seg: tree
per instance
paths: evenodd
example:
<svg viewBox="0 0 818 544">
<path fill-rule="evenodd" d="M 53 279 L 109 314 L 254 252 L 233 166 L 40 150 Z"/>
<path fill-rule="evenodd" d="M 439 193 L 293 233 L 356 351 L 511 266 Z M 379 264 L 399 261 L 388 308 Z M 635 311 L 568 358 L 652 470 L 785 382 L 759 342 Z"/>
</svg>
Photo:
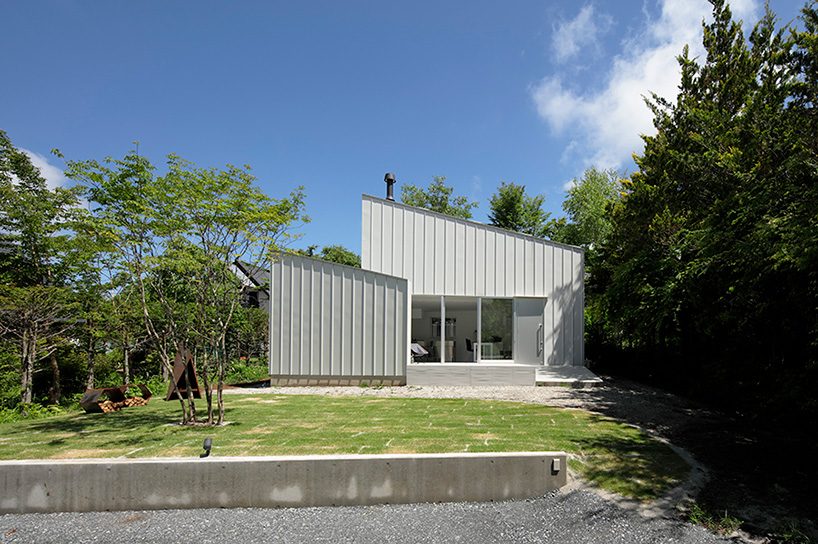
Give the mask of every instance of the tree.
<svg viewBox="0 0 818 544">
<path fill-rule="evenodd" d="M 613 229 L 611 215 L 613 206 L 620 200 L 623 190 L 621 176 L 614 170 L 599 170 L 595 168 L 588 168 L 580 178 L 575 178 L 562 205 L 568 220 L 555 231 L 554 239 L 563 243 L 581 246 L 587 249 L 598 248 L 606 242 Z"/>
<path fill-rule="evenodd" d="M 472 209 L 477 207 L 478 203 L 470 200 L 465 196 L 453 196 L 454 188 L 445 184 L 446 177 L 436 175 L 426 189 L 408 184 L 402 186 L 401 195 L 401 201 L 405 204 L 464 219 L 472 219 Z"/>
<path fill-rule="evenodd" d="M 113 345 L 118 345 L 122 351 L 122 372 L 124 384 L 129 384 L 132 373 L 132 354 L 137 350 L 148 344 L 150 338 L 145 328 L 135 286 L 128 282 L 128 275 L 120 274 L 113 278 L 108 287 L 112 293 L 111 297 L 106 306 L 108 313 L 105 323 L 107 330 L 107 336 Z"/>
<path fill-rule="evenodd" d="M 60 287 L 34 285 L 25 287 L 2 285 L 0 289 L 0 331 L 16 340 L 20 350 L 20 369 L 21 401 L 23 405 L 31 404 L 33 400 L 32 390 L 35 365 L 41 357 L 50 357 L 63 342 L 66 335 L 76 322 L 76 309 L 70 290 Z M 59 373 L 57 368 L 53 388 L 59 390 Z M 52 369 L 56 363 L 51 361 Z"/>
<path fill-rule="evenodd" d="M 361 264 L 361 259 L 359 255 L 341 245 L 331 245 L 323 247 L 320 254 L 320 258 L 323 260 L 360 268 Z"/>
<path fill-rule="evenodd" d="M 32 402 L 32 377 L 36 362 L 42 357 L 51 355 L 64 338 L 69 328 L 77 322 L 72 292 L 70 286 L 77 265 L 74 229 L 84 218 L 75 189 L 57 188 L 49 190 L 45 180 L 26 154 L 15 148 L 5 132 L 0 131 L 0 234 L 0 275 L 4 281 L 0 297 L 0 325 L 5 333 L 15 338 L 19 345 L 21 365 L 20 370 L 21 400 L 24 405 Z M 51 360 L 52 369 L 56 368 L 56 360 Z M 55 379 L 59 380 L 59 372 L 54 372 Z M 59 391 L 59 382 L 52 386 Z"/>
<path fill-rule="evenodd" d="M 319 245 L 311 245 L 304 249 L 296 249 L 292 250 L 293 254 L 322 259 L 322 260 L 360 268 L 361 264 L 361 259 L 359 255 L 341 245 L 335 245 L 325 246 L 318 252 Z"/>
<path fill-rule="evenodd" d="M 686 48 L 679 57 L 682 74 L 679 95 L 674 102 L 654 95 L 648 103 L 654 115 L 655 136 L 645 136 L 645 148 L 621 204 L 614 207 L 613 227 L 591 281 L 604 290 L 607 338 L 623 347 L 651 355 L 652 361 L 684 362 L 684 372 L 670 371 L 675 380 L 707 371 L 708 380 L 689 384 L 696 388 L 712 387 L 711 397 L 762 413 L 788 415 L 795 409 L 817 411 L 816 394 L 803 384 L 814 383 L 818 366 L 818 268 L 817 253 L 818 210 L 815 93 L 815 34 L 817 21 L 814 4 L 804 9 L 805 30 L 786 36 L 769 10 L 754 28 L 748 41 L 723 0 L 713 0 L 713 22 L 704 25 L 705 59 L 700 63 L 690 57 Z"/>
<path fill-rule="evenodd" d="M 304 196 L 300 187 L 284 199 L 271 199 L 258 189 L 248 168 L 201 169 L 171 154 L 168 158 L 168 172 L 162 176 L 155 176 L 153 164 L 133 151 L 120 160 L 68 162 L 67 176 L 82 183 L 93 206 L 94 224 L 99 239 L 108 246 L 118 268 L 135 287 L 145 326 L 166 370 L 170 373 L 176 353 L 186 350 L 193 352 L 202 378 L 207 401 L 208 422 L 220 424 L 225 419 L 222 391 L 227 355 L 226 336 L 241 296 L 242 285 L 231 268 L 235 260 L 245 260 L 262 267 L 288 239 L 290 226 L 308 218 L 303 214 Z M 196 421 L 195 404 L 189 387 L 187 400 L 177 393 L 184 423 Z M 216 383 L 218 412 L 214 415 L 210 383 L 213 377 Z"/>
<path fill-rule="evenodd" d="M 512 183 L 502 182 L 496 194 L 491 197 L 489 218 L 492 225 L 509 230 L 538 237 L 546 237 L 549 233 L 549 220 L 550 214 L 541 209 L 546 196 L 542 195 L 529 196 L 525 192 L 525 186 Z"/>
</svg>

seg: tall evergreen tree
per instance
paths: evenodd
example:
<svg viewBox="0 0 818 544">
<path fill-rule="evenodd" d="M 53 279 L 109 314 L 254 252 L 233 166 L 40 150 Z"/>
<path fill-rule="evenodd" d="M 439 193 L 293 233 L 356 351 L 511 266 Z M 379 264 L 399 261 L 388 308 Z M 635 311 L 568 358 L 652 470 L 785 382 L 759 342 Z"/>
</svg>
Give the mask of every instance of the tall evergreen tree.
<svg viewBox="0 0 818 544">
<path fill-rule="evenodd" d="M 737 402 L 768 401 L 790 406 L 793 398 L 816 398 L 799 387 L 815 370 L 816 315 L 815 263 L 808 246 L 815 247 L 816 172 L 814 100 L 809 100 L 809 71 L 814 61 L 809 22 L 806 31 L 790 37 L 775 28 L 775 16 L 768 11 L 747 40 L 724 0 L 713 0 L 713 22 L 703 25 L 706 56 L 700 64 L 685 51 L 679 57 L 682 74 L 679 96 L 672 102 L 654 95 L 650 101 L 657 133 L 648 137 L 622 204 L 615 209 L 613 234 L 603 249 L 604 260 L 591 282 L 605 290 L 608 337 L 622 345 L 654 353 L 656 361 L 684 360 L 686 376 L 703 371 L 711 378 L 694 386 L 723 388 L 728 382 L 733 396 L 720 396 Z M 806 8 L 805 21 L 814 16 L 814 9 Z"/>
</svg>

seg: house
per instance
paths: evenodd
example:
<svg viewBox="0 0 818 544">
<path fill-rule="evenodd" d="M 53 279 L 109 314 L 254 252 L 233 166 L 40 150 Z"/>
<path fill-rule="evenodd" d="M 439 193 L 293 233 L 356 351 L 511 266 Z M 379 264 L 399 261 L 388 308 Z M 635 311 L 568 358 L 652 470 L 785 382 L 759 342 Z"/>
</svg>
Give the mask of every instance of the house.
<svg viewBox="0 0 818 544">
<path fill-rule="evenodd" d="M 479 385 L 535 384 L 539 374 L 553 369 L 584 370 L 583 313 L 583 249 L 401 204 L 392 200 L 362 195 L 362 269 L 284 253 L 271 265 L 270 288 L 270 371 L 273 384 L 353 384 L 357 383 Z"/>
<path fill-rule="evenodd" d="M 248 308 L 259 308 L 269 312 L 270 299 L 268 290 L 269 274 L 265 269 L 237 259 L 233 263 L 235 267 L 241 274 L 239 276 L 243 283 L 241 295 L 241 306 Z"/>
</svg>

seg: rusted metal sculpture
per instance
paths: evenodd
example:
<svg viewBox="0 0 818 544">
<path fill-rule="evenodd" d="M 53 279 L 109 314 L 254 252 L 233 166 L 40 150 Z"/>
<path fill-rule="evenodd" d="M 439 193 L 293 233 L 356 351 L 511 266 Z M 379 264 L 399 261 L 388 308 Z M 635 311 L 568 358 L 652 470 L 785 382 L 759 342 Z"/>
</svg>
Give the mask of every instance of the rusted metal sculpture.
<svg viewBox="0 0 818 544">
<path fill-rule="evenodd" d="M 98 388 L 86 390 L 80 402 L 80 404 L 87 413 L 106 413 L 120 410 L 125 407 L 138 406 L 142 406 L 147 404 L 152 395 L 149 389 L 143 384 L 128 384 L 117 387 L 109 388 Z M 127 396 L 128 388 L 137 387 L 141 391 L 141 396 Z"/>
<path fill-rule="evenodd" d="M 183 350 L 177 353 L 174 361 L 172 382 L 169 386 L 165 400 L 179 400 L 176 394 L 177 389 L 182 398 L 187 398 L 188 384 L 187 379 L 190 379 L 190 387 L 194 398 L 201 398 L 201 394 L 199 386 L 192 354 L 187 350 Z M 176 388 L 173 387 L 176 383 Z"/>
</svg>

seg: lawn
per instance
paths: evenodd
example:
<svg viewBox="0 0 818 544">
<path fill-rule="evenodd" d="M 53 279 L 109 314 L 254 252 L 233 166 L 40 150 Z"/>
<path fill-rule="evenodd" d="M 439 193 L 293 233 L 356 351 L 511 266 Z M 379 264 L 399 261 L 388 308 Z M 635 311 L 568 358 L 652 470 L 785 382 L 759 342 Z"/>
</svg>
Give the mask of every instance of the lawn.
<svg viewBox="0 0 818 544">
<path fill-rule="evenodd" d="M 570 468 L 582 478 L 599 487 L 638 499 L 654 498 L 686 477 L 689 467 L 665 445 L 654 440 L 637 429 L 588 412 L 521 403 L 454 399 L 402 399 L 284 395 L 231 395 L 226 398 L 226 427 L 179 427 L 179 404 L 155 399 L 147 406 L 130 408 L 112 414 L 75 414 L 0 425 L 0 459 L 45 459 L 105 457 L 197 457 L 204 437 L 213 437 L 213 456 L 442 452 L 566 451 L 571 455 Z"/>
</svg>

